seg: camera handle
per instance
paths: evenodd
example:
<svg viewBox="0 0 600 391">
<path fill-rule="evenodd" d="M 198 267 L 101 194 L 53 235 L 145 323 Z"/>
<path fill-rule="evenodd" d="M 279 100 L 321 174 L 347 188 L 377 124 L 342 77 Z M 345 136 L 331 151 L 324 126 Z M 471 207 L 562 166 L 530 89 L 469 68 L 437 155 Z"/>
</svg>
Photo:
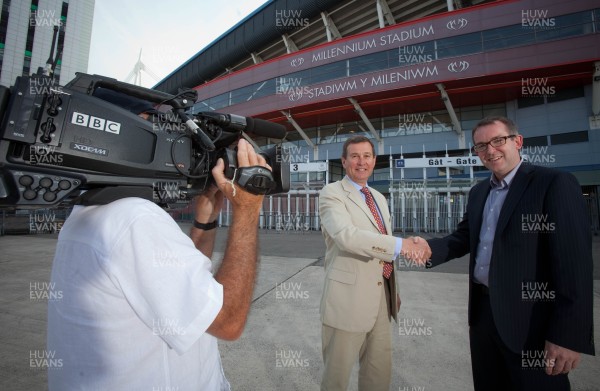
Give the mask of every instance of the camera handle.
<svg viewBox="0 0 600 391">
<path fill-rule="evenodd" d="M 226 178 L 234 180 L 243 188 L 247 191 L 253 194 L 265 194 L 271 190 L 275 189 L 277 185 L 272 173 L 269 169 L 261 166 L 239 167 L 238 168 L 236 152 L 232 149 L 226 148 L 222 154 L 219 157 L 223 158 L 225 167 L 224 174 Z"/>
<path fill-rule="evenodd" d="M 244 167 L 238 168 L 235 172 L 235 180 L 239 185 L 252 194 L 265 194 L 269 191 L 276 188 L 276 184 L 273 178 L 271 171 L 264 167 L 260 166 L 251 166 L 249 167 Z"/>
</svg>

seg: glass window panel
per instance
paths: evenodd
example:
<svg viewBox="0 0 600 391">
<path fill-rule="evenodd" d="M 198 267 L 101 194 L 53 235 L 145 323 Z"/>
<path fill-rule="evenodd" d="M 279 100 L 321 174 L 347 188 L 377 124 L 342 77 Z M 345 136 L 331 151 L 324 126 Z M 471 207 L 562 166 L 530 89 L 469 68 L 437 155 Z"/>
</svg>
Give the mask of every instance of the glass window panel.
<svg viewBox="0 0 600 391">
<path fill-rule="evenodd" d="M 335 139 L 336 129 L 338 125 L 328 125 L 326 126 L 322 126 L 318 129 L 320 129 L 319 133 L 320 135 L 319 144 L 335 143 Z"/>
<path fill-rule="evenodd" d="M 483 117 L 494 116 L 505 116 L 507 115 L 506 110 L 506 105 L 503 103 L 499 104 L 491 105 L 484 106 L 483 113 Z"/>
<path fill-rule="evenodd" d="M 315 128 L 309 128 L 311 129 L 306 129 L 305 132 L 306 136 L 313 142 L 316 142 L 317 140 L 317 129 Z"/>
<path fill-rule="evenodd" d="M 207 103 L 209 105 L 208 109 L 213 110 L 217 110 L 220 108 L 229 106 L 229 97 L 230 93 L 228 92 L 223 94 L 222 94 L 209 99 Z M 201 107 L 199 107 L 203 110 L 206 110 Z"/>
<path fill-rule="evenodd" d="M 533 137 L 525 138 L 523 144 L 526 149 L 526 147 L 543 146 L 547 146 L 548 144 L 547 136 L 540 136 L 536 137 Z"/>
<path fill-rule="evenodd" d="M 588 131 L 579 131 L 577 132 L 572 132 L 559 134 L 555 134 L 550 136 L 552 145 L 566 144 L 582 142 L 588 142 Z"/>
<path fill-rule="evenodd" d="M 383 169 L 378 169 L 374 170 L 373 175 L 373 179 L 374 181 L 385 180 L 389 180 L 389 168 L 385 168 Z"/>
<path fill-rule="evenodd" d="M 441 39 L 437 41 L 437 50 L 438 58 L 444 58 L 480 52 L 482 51 L 482 41 L 480 32 L 473 33 Z"/>
<path fill-rule="evenodd" d="M 473 128 L 480 122 L 483 117 L 481 117 L 476 119 L 465 121 L 460 121 L 462 129 L 467 132 L 471 133 Z"/>
<path fill-rule="evenodd" d="M 538 42 L 565 38 L 569 37 L 582 35 L 590 33 L 593 27 L 591 23 L 583 25 L 568 26 L 560 28 L 541 30 L 536 29 L 536 38 Z"/>
<path fill-rule="evenodd" d="M 541 41 L 556 39 L 592 33 L 593 32 L 592 17 L 592 12 L 588 11 L 584 11 L 582 12 L 555 17 L 543 18 L 539 18 L 537 22 L 538 26 L 534 26 L 537 39 Z"/>
<path fill-rule="evenodd" d="M 565 89 L 557 89 L 555 93 L 548 96 L 546 101 L 549 103 L 573 99 L 577 98 L 584 97 L 584 90 L 582 86 L 578 87 Z"/>
<path fill-rule="evenodd" d="M 544 98 L 542 97 L 522 97 L 524 98 L 520 98 L 517 100 L 517 104 L 518 108 L 523 108 L 535 106 L 544 104 Z"/>
<path fill-rule="evenodd" d="M 481 107 L 468 107 L 464 108 L 461 108 L 459 114 L 459 119 L 462 121 L 475 120 L 479 120 L 484 117 L 483 116 L 483 108 Z"/>
<path fill-rule="evenodd" d="M 346 67 L 347 61 L 339 61 L 334 63 L 328 64 L 311 69 L 311 73 L 310 82 L 311 85 L 330 80 L 338 78 L 342 78 L 347 76 L 347 71 Z"/>
<path fill-rule="evenodd" d="M 535 41 L 535 32 L 531 29 L 525 29 L 520 25 L 513 25 L 484 31 L 482 32 L 483 40 L 483 46 L 485 51 L 519 46 L 534 43 Z"/>
<path fill-rule="evenodd" d="M 371 54 L 354 58 L 348 60 L 349 64 L 350 75 L 354 75 L 366 73 L 384 69 L 388 68 L 388 63 L 387 52 L 379 52 Z"/>
<path fill-rule="evenodd" d="M 231 105 L 233 105 L 245 102 L 250 94 L 252 93 L 252 86 L 249 86 L 241 88 L 231 91 Z"/>
<path fill-rule="evenodd" d="M 579 25 L 586 24 L 592 21 L 592 11 L 581 11 L 583 12 L 574 13 L 551 18 L 549 19 L 554 19 L 556 27 L 561 27 L 573 25 Z"/>
</svg>

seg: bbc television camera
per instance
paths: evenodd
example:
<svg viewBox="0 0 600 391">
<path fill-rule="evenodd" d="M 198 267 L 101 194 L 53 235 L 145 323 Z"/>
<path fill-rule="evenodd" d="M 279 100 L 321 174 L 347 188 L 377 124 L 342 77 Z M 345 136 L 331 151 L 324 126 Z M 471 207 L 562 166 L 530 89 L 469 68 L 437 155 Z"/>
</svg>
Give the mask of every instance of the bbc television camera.
<svg viewBox="0 0 600 391">
<path fill-rule="evenodd" d="M 272 168 L 272 172 L 262 167 L 237 168 L 236 152 L 229 148 L 241 137 L 242 132 L 279 139 L 285 138 L 284 126 L 262 120 L 212 112 L 188 114 L 197 98 L 196 90 L 186 90 L 174 95 L 125 83 L 106 77 L 80 73 L 64 87 L 54 85 L 52 78 L 41 74 L 18 78 L 11 88 L 0 86 L 0 208 L 46 208 L 74 202 L 86 205 L 107 203 L 120 198 L 134 196 L 149 199 L 163 206 L 181 204 L 204 190 L 212 179 L 211 170 L 220 156 L 226 163 L 225 175 L 254 194 L 274 194 L 289 191 L 289 165 L 283 148 L 276 146 L 261 153 Z"/>
</svg>

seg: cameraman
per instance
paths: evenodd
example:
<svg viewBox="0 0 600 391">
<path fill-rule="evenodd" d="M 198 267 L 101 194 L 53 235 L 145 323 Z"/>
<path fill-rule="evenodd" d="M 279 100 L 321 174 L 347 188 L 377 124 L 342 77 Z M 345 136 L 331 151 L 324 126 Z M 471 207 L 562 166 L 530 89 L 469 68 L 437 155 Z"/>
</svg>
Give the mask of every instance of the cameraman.
<svg viewBox="0 0 600 391">
<path fill-rule="evenodd" d="M 224 376 L 216 339 L 234 340 L 240 337 L 245 325 L 251 302 L 257 265 L 258 219 L 263 197 L 251 194 L 225 177 L 223 160 L 219 160 L 212 172 L 216 184 L 196 199 L 195 212 L 196 220 L 189 239 L 167 213 L 150 201 L 138 198 L 124 198 L 106 205 L 76 206 L 60 232 L 52 272 L 51 285 L 63 294 L 61 299 L 48 302 L 48 350 L 63 365 L 48 372 L 49 390 L 89 389 L 100 390 L 116 389 L 125 390 L 229 390 L 229 385 Z M 233 206 L 233 220 L 222 264 L 213 278 L 210 258 L 212 254 L 216 232 L 214 223 L 223 204 L 226 196 Z M 269 168 L 262 156 L 256 154 L 250 145 L 243 139 L 238 142 L 237 158 L 239 167 L 260 165 Z"/>
</svg>

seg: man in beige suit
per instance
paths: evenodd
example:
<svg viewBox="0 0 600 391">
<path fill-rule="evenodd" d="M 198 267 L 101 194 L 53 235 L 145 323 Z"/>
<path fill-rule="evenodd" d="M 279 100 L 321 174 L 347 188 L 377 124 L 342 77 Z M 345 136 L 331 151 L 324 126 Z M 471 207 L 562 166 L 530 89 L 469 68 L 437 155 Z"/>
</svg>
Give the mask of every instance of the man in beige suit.
<svg viewBox="0 0 600 391">
<path fill-rule="evenodd" d="M 356 136 L 347 140 L 343 145 L 342 164 L 346 171 L 346 178 L 326 186 L 320 191 L 319 206 L 322 232 L 326 243 L 324 292 L 321 303 L 322 341 L 324 368 L 321 390 L 346 390 L 354 364 L 359 358 L 359 390 L 366 391 L 389 390 L 391 378 L 391 318 L 396 319 L 400 304 L 393 261 L 399 254 L 423 262 L 432 255 L 425 240 L 404 240 L 394 237 L 387 202 L 383 194 L 366 186 L 375 166 L 376 158 L 373 145 L 367 137 Z"/>
</svg>

